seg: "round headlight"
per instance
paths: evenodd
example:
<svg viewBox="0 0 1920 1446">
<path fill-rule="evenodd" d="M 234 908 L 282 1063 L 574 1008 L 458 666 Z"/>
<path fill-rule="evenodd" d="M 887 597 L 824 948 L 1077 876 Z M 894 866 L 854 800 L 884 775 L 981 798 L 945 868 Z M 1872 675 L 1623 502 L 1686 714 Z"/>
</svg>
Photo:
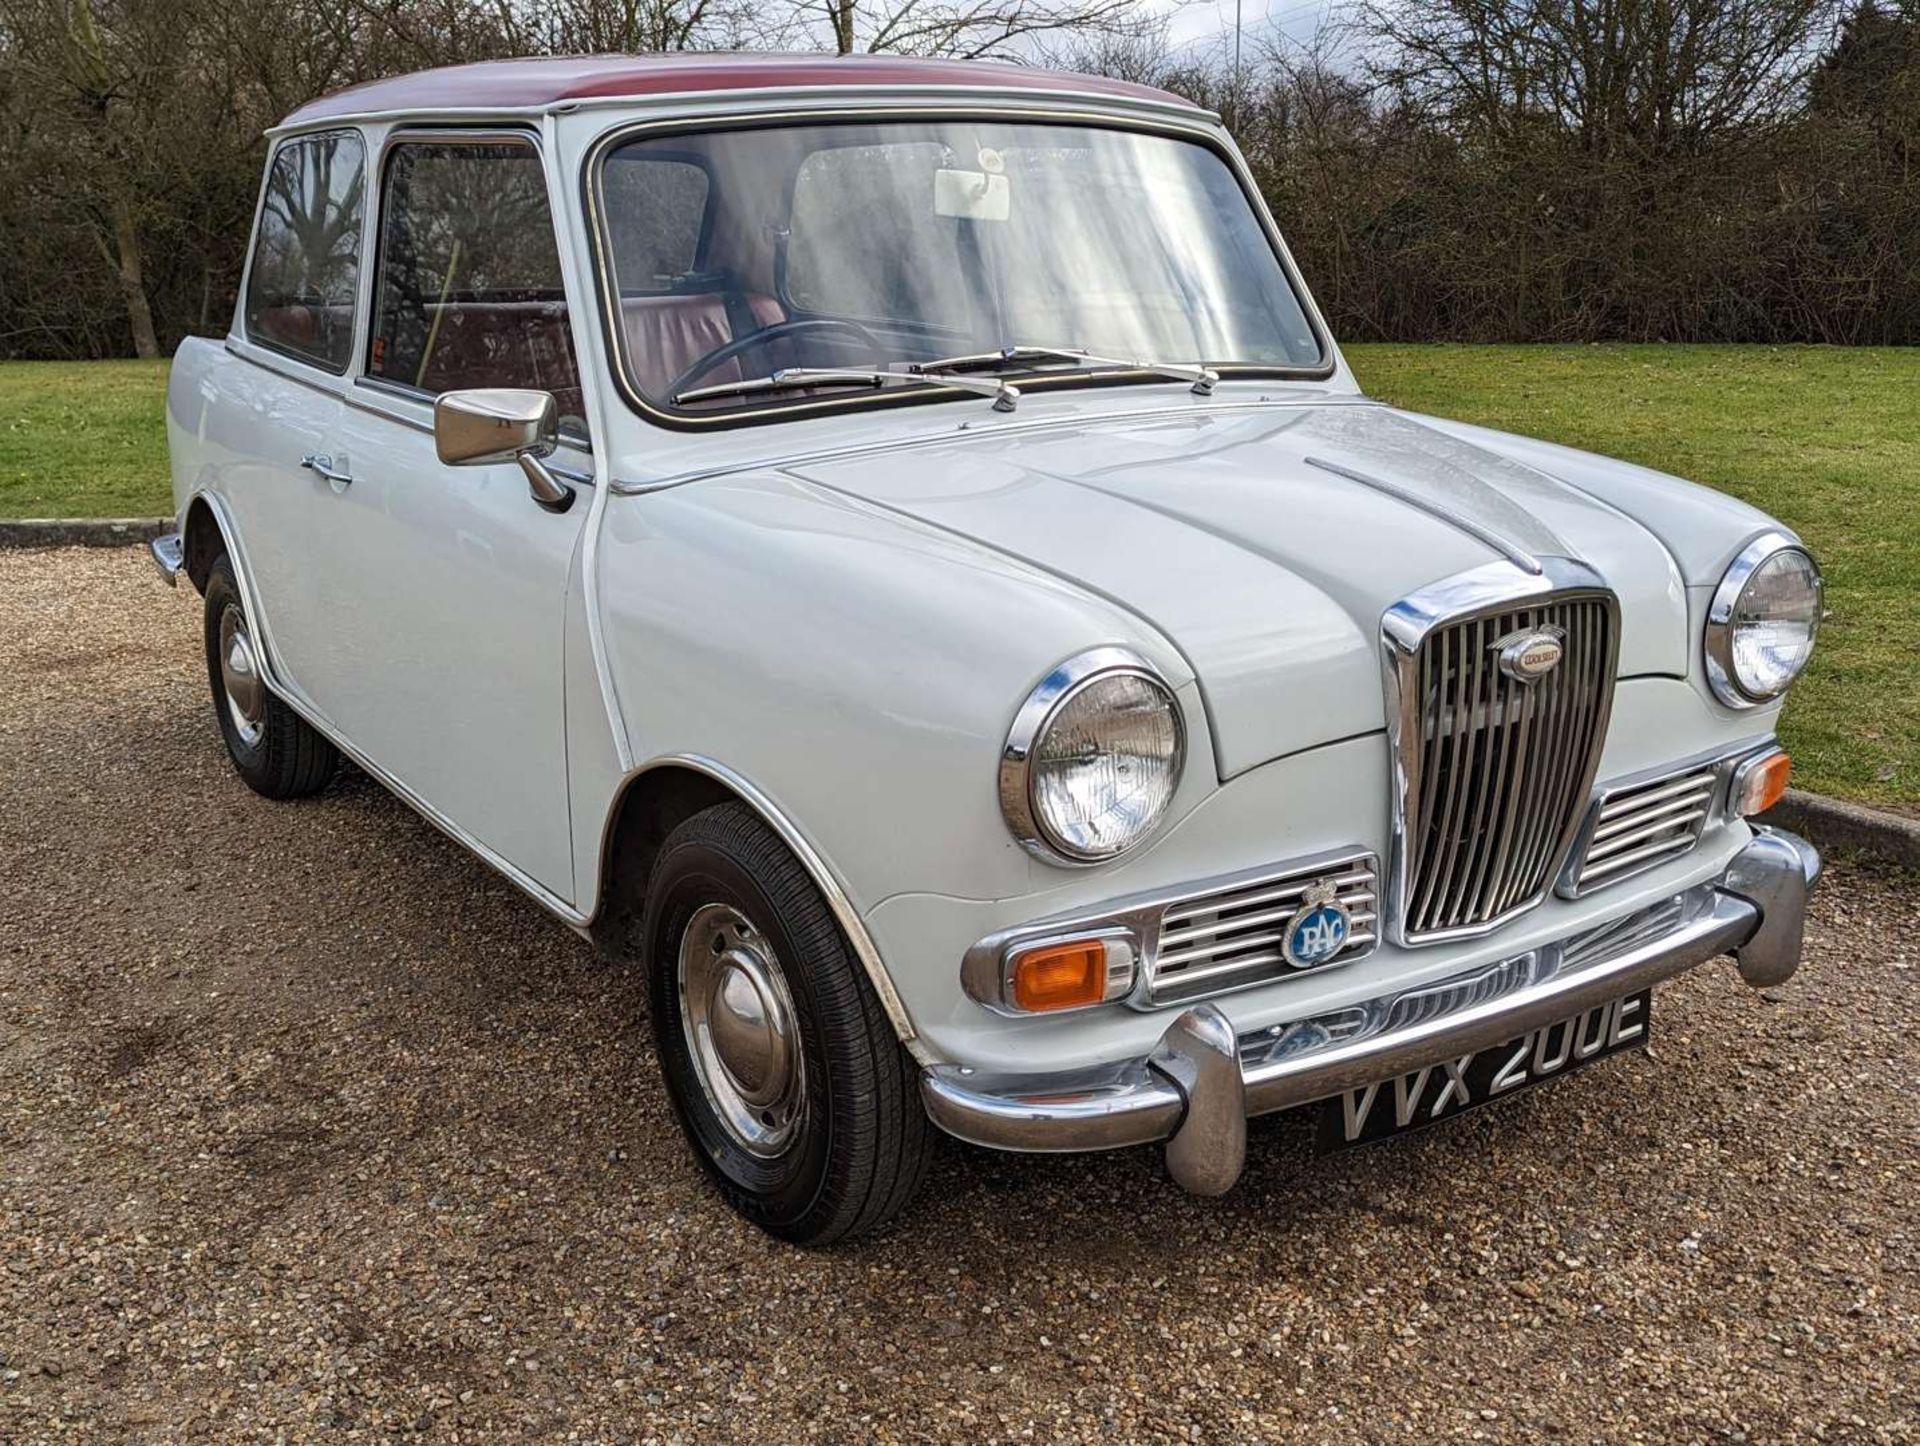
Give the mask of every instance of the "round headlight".
<svg viewBox="0 0 1920 1446">
<path fill-rule="evenodd" d="M 1717 697 L 1730 706 L 1744 709 L 1778 699 L 1805 667 L 1811 655 L 1822 612 L 1822 578 L 1810 554 L 1784 535 L 1773 533 L 1755 540 L 1733 561 L 1712 600 L 1706 628 L 1705 649 L 1708 679 Z"/>
<path fill-rule="evenodd" d="M 1181 713 L 1171 691 L 1146 662 L 1123 648 L 1102 648 L 1074 657 L 1051 673 L 1020 707 L 1004 751 L 1000 779 L 1001 802 L 1009 827 L 1024 844 L 1058 861 L 1089 863 L 1114 858 L 1145 838 L 1164 815 L 1179 781 L 1185 752 Z"/>
</svg>

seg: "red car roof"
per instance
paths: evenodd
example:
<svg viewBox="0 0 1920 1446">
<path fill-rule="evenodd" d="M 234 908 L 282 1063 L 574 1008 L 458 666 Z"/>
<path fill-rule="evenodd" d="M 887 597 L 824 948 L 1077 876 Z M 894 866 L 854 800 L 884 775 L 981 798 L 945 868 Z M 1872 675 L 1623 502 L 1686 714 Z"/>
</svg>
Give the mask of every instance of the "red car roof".
<svg viewBox="0 0 1920 1446">
<path fill-rule="evenodd" d="M 1101 77 L 991 62 L 934 60 L 880 55 L 683 53 L 539 58 L 484 62 L 427 70 L 352 86 L 316 100 L 291 113 L 284 125 L 379 112 L 538 108 L 575 100 L 688 92 L 831 86 L 909 87 L 924 86 L 1042 89 L 1188 105 L 1181 98 L 1151 87 Z"/>
</svg>

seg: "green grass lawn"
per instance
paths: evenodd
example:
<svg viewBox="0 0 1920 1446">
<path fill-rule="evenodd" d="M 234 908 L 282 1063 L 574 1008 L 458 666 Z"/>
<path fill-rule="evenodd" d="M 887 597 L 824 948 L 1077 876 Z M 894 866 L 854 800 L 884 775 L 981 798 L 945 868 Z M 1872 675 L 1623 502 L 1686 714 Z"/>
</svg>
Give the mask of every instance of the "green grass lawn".
<svg viewBox="0 0 1920 1446">
<path fill-rule="evenodd" d="M 113 361 L 88 363 L 0 363 L 0 517 L 155 517 L 172 510 L 164 425 L 165 361 Z"/>
<path fill-rule="evenodd" d="M 1794 690 L 1781 731 L 1795 759 L 1795 783 L 1817 791 L 1912 811 L 1920 802 L 1920 350 L 1734 346 L 1361 346 L 1346 348 L 1349 359 L 1369 393 L 1403 406 L 1550 439 L 1648 465 L 1732 493 L 1782 519 L 1808 541 L 1825 571 L 1829 613 L 1809 675 Z"/>
<path fill-rule="evenodd" d="M 1403 406 L 1551 439 L 1639 462 L 1731 492 L 1782 518 L 1809 541 L 1826 569 L 1830 614 L 1810 676 L 1797 688 L 1783 726 L 1800 785 L 1824 792 L 1911 811 L 1920 806 L 1920 350 L 1669 346 L 1445 346 L 1353 345 L 1347 354 L 1369 392 Z M 165 363 L 115 362 L 87 364 L 0 363 L 0 516 L 158 516 L 170 510 L 162 413 Z"/>
</svg>

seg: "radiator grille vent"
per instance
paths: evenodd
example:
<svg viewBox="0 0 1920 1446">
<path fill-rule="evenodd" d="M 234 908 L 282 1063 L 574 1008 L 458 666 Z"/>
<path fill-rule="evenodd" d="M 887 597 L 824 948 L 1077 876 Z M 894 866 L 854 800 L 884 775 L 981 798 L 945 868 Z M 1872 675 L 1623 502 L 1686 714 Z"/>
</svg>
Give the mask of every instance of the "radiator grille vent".
<svg viewBox="0 0 1920 1446">
<path fill-rule="evenodd" d="M 1604 794 L 1597 803 L 1592 824 L 1585 834 L 1585 847 L 1563 890 L 1576 896 L 1635 874 L 1690 851 L 1698 842 L 1709 819 L 1721 777 L 1719 765 L 1708 764 L 1681 774 Z"/>
<path fill-rule="evenodd" d="M 1401 899 L 1404 937 L 1410 942 L 1483 930 L 1539 900 L 1563 853 L 1569 831 L 1585 803 L 1608 719 L 1616 648 L 1614 610 L 1606 594 L 1558 595 L 1439 626 L 1399 666 L 1403 697 L 1414 705 L 1399 746 L 1405 783 Z M 1500 667 L 1501 646 L 1517 634 L 1554 631 L 1564 648 L 1558 665 L 1531 683 L 1512 678 Z"/>
<path fill-rule="evenodd" d="M 1297 972 L 1285 959 L 1281 941 L 1289 923 L 1302 906 L 1305 890 L 1323 879 L 1332 883 L 1337 898 L 1350 914 L 1350 931 L 1341 950 L 1316 969 L 1348 962 L 1373 949 L 1378 937 L 1377 859 L 1370 853 L 1335 860 L 1286 875 L 1240 883 L 1231 888 L 1169 904 L 1161 914 L 1146 1000 L 1160 1006 Z"/>
</svg>

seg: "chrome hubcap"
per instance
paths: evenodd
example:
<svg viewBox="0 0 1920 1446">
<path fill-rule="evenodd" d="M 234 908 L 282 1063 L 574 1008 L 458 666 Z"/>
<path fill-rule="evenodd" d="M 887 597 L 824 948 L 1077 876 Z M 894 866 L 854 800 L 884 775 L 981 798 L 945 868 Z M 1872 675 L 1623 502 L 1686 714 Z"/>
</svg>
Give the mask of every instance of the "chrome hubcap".
<svg viewBox="0 0 1920 1446">
<path fill-rule="evenodd" d="M 681 1012 L 695 1070 L 709 1104 L 731 1137 L 750 1153 L 765 1158 L 777 1156 L 791 1143 L 805 1116 L 804 1065 L 793 1004 L 780 965 L 767 940 L 740 911 L 727 904 L 707 904 L 696 911 L 683 936 L 679 951 L 677 980 Z"/>
<path fill-rule="evenodd" d="M 237 734 L 248 747 L 257 746 L 264 732 L 263 720 L 265 695 L 245 617 L 237 606 L 228 606 L 222 614 L 220 624 L 220 665 L 227 706 Z"/>
</svg>

